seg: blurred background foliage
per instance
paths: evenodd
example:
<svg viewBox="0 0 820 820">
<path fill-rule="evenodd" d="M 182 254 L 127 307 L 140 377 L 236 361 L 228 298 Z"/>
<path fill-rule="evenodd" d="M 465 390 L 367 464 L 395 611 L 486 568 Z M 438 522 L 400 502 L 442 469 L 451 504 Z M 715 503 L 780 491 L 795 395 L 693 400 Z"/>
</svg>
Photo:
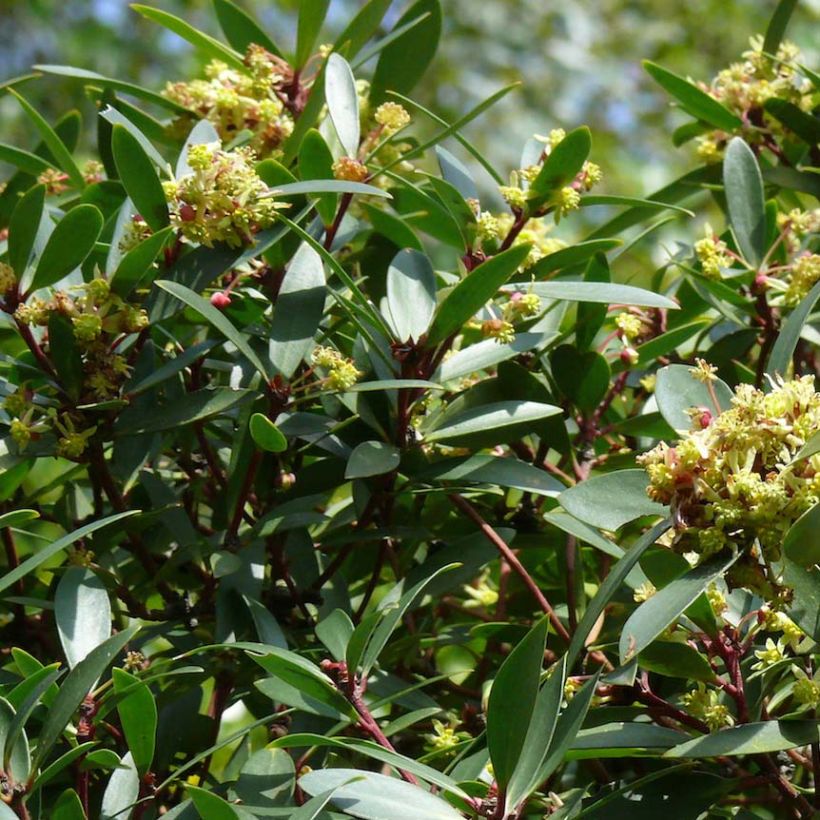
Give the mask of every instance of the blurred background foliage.
<svg viewBox="0 0 820 820">
<path fill-rule="evenodd" d="M 589 124 L 594 138 L 592 158 L 604 169 L 602 192 L 636 195 L 648 194 L 696 164 L 691 145 L 675 150 L 669 137 L 675 126 L 689 119 L 668 105 L 668 98 L 641 68 L 641 59 L 650 59 L 696 80 L 708 80 L 745 50 L 751 35 L 762 32 L 776 4 L 774 0 L 586 0 L 564 3 L 530 0 L 444 0 L 445 26 L 439 55 L 413 97 L 451 121 L 506 83 L 521 81 L 522 85 L 467 128 L 465 133 L 504 175 L 518 164 L 521 148 L 532 133 L 547 134 L 551 128 Z M 125 0 L 0 0 L 0 80 L 27 73 L 35 62 L 71 64 L 161 90 L 167 80 L 192 78 L 202 68 L 202 61 L 188 44 L 132 11 Z M 299 0 L 242 0 L 239 4 L 255 15 L 284 49 L 292 47 Z M 54 76 L 31 80 L 22 90 L 42 110 L 54 118 L 79 99 L 79 83 Z M 820 0 L 801 0 L 787 35 L 804 50 L 804 61 L 811 66 L 817 64 L 817 23 L 820 19 Z M 220 35 L 209 0 L 164 0 L 154 3 L 212 34 Z M 29 147 L 35 139 L 14 100 L 0 96 L 2 140 Z M 357 0 L 333 0 L 322 41 L 330 41 L 361 3 Z M 657 265 L 674 238 L 691 235 L 691 226 L 665 229 L 654 244 Z M 383 23 L 388 31 L 408 3 L 397 0 Z M 94 110 L 89 101 L 84 112 L 89 122 Z M 583 217 L 597 221 L 592 208 Z"/>
</svg>

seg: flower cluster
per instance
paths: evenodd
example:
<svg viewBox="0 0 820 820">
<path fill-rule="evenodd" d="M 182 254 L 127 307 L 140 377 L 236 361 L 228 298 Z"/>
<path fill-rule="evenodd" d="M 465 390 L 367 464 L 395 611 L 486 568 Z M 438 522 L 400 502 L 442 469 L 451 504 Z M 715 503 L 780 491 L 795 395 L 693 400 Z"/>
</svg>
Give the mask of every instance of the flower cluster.
<svg viewBox="0 0 820 820">
<path fill-rule="evenodd" d="M 733 261 L 729 254 L 727 245 L 715 235 L 710 225 L 706 224 L 705 229 L 705 236 L 694 244 L 695 253 L 700 264 L 702 272 L 707 278 L 717 280 L 721 279 L 721 270 L 731 266 Z"/>
<path fill-rule="evenodd" d="M 245 71 L 232 68 L 218 60 L 212 61 L 205 69 L 206 79 L 196 79 L 190 82 L 168 83 L 163 93 L 165 97 L 194 112 L 198 118 L 205 118 L 213 124 L 224 143 L 230 142 L 244 131 L 250 134 L 249 144 L 260 157 L 275 156 L 284 140 L 293 132 L 294 120 L 284 103 L 286 96 L 285 88 L 293 81 L 293 71 L 286 62 L 257 45 L 250 44 L 244 57 Z M 193 118 L 184 116 L 175 122 L 175 128 L 183 136 L 193 124 Z"/>
<path fill-rule="evenodd" d="M 734 719 L 727 705 L 721 702 L 720 693 L 714 689 L 708 688 L 702 683 L 698 683 L 698 688 L 689 692 L 682 697 L 683 703 L 692 715 L 703 721 L 711 731 L 716 731 L 722 728 L 733 725 Z"/>
<path fill-rule="evenodd" d="M 750 144 L 775 146 L 777 140 L 785 136 L 786 128 L 763 107 L 766 101 L 775 98 L 791 103 L 804 111 L 811 111 L 816 103 L 816 93 L 811 82 L 800 67 L 800 53 L 796 46 L 788 42 L 781 43 L 776 55 L 770 56 L 763 52 L 763 37 L 754 37 L 751 41 L 751 49 L 742 54 L 742 59 L 720 72 L 710 85 L 702 88 L 742 120 L 743 126 L 737 130 Z M 698 155 L 707 162 L 716 162 L 722 159 L 724 149 L 732 135 L 719 129 L 698 138 Z"/>
<path fill-rule="evenodd" d="M 170 210 L 172 223 L 188 240 L 211 247 L 219 241 L 238 247 L 252 242 L 254 233 L 271 225 L 281 204 L 276 202 L 268 188 L 256 172 L 254 164 L 255 156 L 250 148 L 240 148 L 230 152 L 222 150 L 215 144 L 201 144 L 190 146 L 187 159 L 191 172 L 179 178 L 167 181 L 163 185 Z"/>
<path fill-rule="evenodd" d="M 714 415 L 704 407 L 692 410 L 696 428 L 672 446 L 663 443 L 638 459 L 650 475 L 649 496 L 672 507 L 676 528 L 675 548 L 704 557 L 730 547 L 742 550 L 751 561 L 737 563 L 729 575 L 744 585 L 754 585 L 760 549 L 767 562 L 779 559 L 783 538 L 791 524 L 820 499 L 820 455 L 794 460 L 799 450 L 820 428 L 820 393 L 816 393 L 812 376 L 779 383 L 767 394 L 747 384 L 737 386 L 730 410 Z M 703 368 L 703 379 L 711 375 Z"/>
<path fill-rule="evenodd" d="M 361 374 L 351 359 L 346 358 L 340 353 L 332 348 L 320 346 L 315 349 L 311 357 L 314 365 L 319 367 L 327 372 L 326 383 L 331 390 L 338 391 L 347 390 L 355 384 Z"/>
</svg>

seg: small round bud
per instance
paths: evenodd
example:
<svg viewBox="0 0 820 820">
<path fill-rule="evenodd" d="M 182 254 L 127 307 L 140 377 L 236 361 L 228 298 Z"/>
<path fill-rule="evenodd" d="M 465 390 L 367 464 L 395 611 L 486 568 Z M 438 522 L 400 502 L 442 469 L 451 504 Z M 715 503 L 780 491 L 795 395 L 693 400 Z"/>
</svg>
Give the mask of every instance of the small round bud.
<svg viewBox="0 0 820 820">
<path fill-rule="evenodd" d="M 231 303 L 231 298 L 229 294 L 225 292 L 219 291 L 211 295 L 210 302 L 213 306 L 219 310 L 225 310 Z"/>
</svg>

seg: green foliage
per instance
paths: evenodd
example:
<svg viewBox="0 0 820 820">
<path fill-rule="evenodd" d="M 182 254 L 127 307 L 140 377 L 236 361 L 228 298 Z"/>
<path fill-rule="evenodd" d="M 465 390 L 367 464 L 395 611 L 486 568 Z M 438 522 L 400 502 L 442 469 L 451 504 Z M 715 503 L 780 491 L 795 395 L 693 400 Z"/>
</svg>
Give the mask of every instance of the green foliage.
<svg viewBox="0 0 820 820">
<path fill-rule="evenodd" d="M 820 287 L 817 79 L 783 37 L 796 3 L 780 1 L 763 40 L 708 85 L 647 61 L 646 70 L 692 120 L 674 132 L 674 144 L 695 140 L 702 165 L 646 197 L 592 192 L 612 165 L 584 125 L 528 139 L 518 166 L 501 171 L 462 132 L 513 88 L 497 90 L 452 122 L 411 97 L 433 78 L 446 3 L 368 1 L 329 43 L 335 8 L 325 1 L 301 3 L 294 37 L 272 36 L 238 2 L 214 0 L 212 10 L 226 42 L 165 10 L 138 4 L 134 11 L 192 44 L 209 62 L 202 76 L 155 90 L 81 68 L 40 65 L 42 86 L 67 77 L 99 102 L 98 163 L 77 159 L 81 122 L 73 113 L 52 124 L 26 96 L 4 83 L 41 142 L 0 148 L 13 173 L 0 193 L 0 307 L 3 311 L 0 434 L 1 631 L 6 647 L 0 678 L 1 817 L 106 818 L 362 818 L 366 820 L 653 816 L 675 804 L 678 817 L 813 816 L 817 778 L 820 610 L 820 396 L 815 387 Z M 640 242 L 660 264 L 650 277 L 632 278 Z M 673 248 L 655 232 L 673 221 L 681 238 Z M 712 224 L 693 229 L 690 220 L 707 212 Z"/>
</svg>

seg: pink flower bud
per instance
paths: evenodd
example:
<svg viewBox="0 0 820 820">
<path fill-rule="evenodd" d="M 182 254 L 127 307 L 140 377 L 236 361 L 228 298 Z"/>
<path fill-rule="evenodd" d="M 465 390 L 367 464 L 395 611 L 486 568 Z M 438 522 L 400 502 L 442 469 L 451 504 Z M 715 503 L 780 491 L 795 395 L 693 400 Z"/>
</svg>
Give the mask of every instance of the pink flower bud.
<svg viewBox="0 0 820 820">
<path fill-rule="evenodd" d="M 231 301 L 230 295 L 228 293 L 219 291 L 221 292 L 215 292 L 211 297 L 210 301 L 213 306 L 220 310 L 224 310 L 230 305 Z"/>
</svg>

